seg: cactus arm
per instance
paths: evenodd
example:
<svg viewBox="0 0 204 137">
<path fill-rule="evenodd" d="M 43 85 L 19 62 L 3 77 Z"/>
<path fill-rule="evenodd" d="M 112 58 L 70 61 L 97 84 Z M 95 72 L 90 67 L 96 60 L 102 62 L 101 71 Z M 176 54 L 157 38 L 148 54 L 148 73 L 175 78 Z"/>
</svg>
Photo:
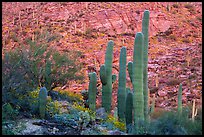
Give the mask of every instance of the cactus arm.
<svg viewBox="0 0 204 137">
<path fill-rule="evenodd" d="M 105 65 L 103 65 L 105 64 L 101 65 L 100 70 L 100 79 L 102 84 L 105 85 L 107 83 L 106 72 Z"/>
<path fill-rule="evenodd" d="M 131 82 L 132 82 L 132 66 L 133 62 L 129 61 L 131 62 L 128 62 L 128 71 Z"/>
<path fill-rule="evenodd" d="M 125 120 L 125 107 L 126 91 L 126 47 L 122 47 L 121 50 L 120 54 L 119 67 L 119 75 L 118 90 L 117 98 L 118 102 L 117 101 L 118 105 L 118 115 L 119 121 L 124 122 Z"/>
<path fill-rule="evenodd" d="M 149 14 L 150 14 L 148 10 L 145 10 L 143 15 L 142 26 L 142 32 L 144 36 L 144 42 L 143 59 L 143 85 L 144 101 L 144 113 L 145 121 L 148 122 L 149 122 L 149 119 L 150 121 L 148 110 L 149 112 L 148 103 L 148 44 L 149 40 L 148 37 L 149 33 L 148 35 L 149 27 Z"/>
<path fill-rule="evenodd" d="M 90 79 L 88 93 L 88 98 L 89 106 L 90 110 L 95 111 L 96 109 L 96 100 L 97 86 L 97 77 L 95 72 L 91 73 L 89 73 Z"/>
<path fill-rule="evenodd" d="M 117 75 L 115 74 L 113 74 L 112 77 L 112 83 L 114 83 L 117 79 Z"/>
</svg>

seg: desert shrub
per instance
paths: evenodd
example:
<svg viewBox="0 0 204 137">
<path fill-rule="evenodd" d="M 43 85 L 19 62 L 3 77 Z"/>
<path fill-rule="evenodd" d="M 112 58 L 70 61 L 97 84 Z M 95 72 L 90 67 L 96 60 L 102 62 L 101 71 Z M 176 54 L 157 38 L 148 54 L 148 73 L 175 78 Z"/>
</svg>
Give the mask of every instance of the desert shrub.
<svg viewBox="0 0 204 137">
<path fill-rule="evenodd" d="M 176 3 L 175 2 L 172 6 L 175 8 L 179 8 L 179 5 Z"/>
<path fill-rule="evenodd" d="M 80 127 L 80 129 L 85 129 L 91 121 L 91 118 L 88 111 L 80 111 L 79 113 L 79 117 L 78 124 Z"/>
<path fill-rule="evenodd" d="M 14 124 L 13 119 L 14 121 L 17 117 L 19 113 L 18 110 L 13 108 L 11 104 L 7 103 L 6 103 L 2 105 L 2 134 L 5 135 L 13 135 L 15 134 L 12 128 Z"/>
<path fill-rule="evenodd" d="M 106 119 L 102 122 L 102 126 L 107 127 L 107 129 L 114 130 L 114 129 L 118 129 L 122 131 L 125 131 L 125 123 L 123 122 L 121 122 L 114 118 L 114 116 L 110 115 L 108 115 L 107 119 Z"/>
<path fill-rule="evenodd" d="M 169 112 L 163 113 L 158 119 L 154 120 L 151 122 L 147 132 L 152 135 L 198 135 L 202 134 L 202 118 L 198 120 L 197 118 L 194 122 L 190 119 L 189 118 L 189 112 L 190 112 L 189 108 L 183 108 L 183 112 L 181 116 L 176 112 L 171 111 Z"/>
<path fill-rule="evenodd" d="M 38 116 L 39 112 L 39 101 L 38 96 L 39 98 L 39 92 L 40 88 L 36 88 L 38 89 L 28 92 L 28 96 L 26 97 L 28 97 L 29 107 L 30 109 L 29 110 L 31 114 L 31 115 L 36 116 Z"/>
<path fill-rule="evenodd" d="M 187 133 L 187 132 L 181 124 L 181 123 L 177 115 L 178 114 L 176 114 L 172 112 L 167 112 L 165 113 L 160 117 L 156 120 L 152 122 L 150 128 L 148 132 L 153 135 L 186 135 Z"/>
<path fill-rule="evenodd" d="M 182 42 L 186 43 L 190 43 L 191 41 L 188 39 L 187 38 L 183 38 L 182 41 Z"/>
<path fill-rule="evenodd" d="M 81 134 L 82 135 L 107 135 L 107 133 L 103 131 L 98 130 L 100 129 L 94 128 L 89 128 L 87 129 L 82 131 Z"/>
<path fill-rule="evenodd" d="M 68 114 L 55 114 L 53 118 L 54 121 L 58 123 L 64 124 L 65 125 L 69 125 L 74 127 L 78 125 L 77 124 L 75 120 L 76 120 L 76 115 Z"/>
<path fill-rule="evenodd" d="M 71 111 L 75 113 L 72 113 L 56 114 L 53 116 L 53 120 L 58 123 L 64 124 L 65 125 L 77 128 L 79 130 L 85 129 L 90 124 L 91 120 L 91 118 L 88 112 L 87 111 L 83 112 L 85 111 L 77 111 L 77 114 L 75 111 Z"/>
<path fill-rule="evenodd" d="M 66 84 L 68 80 L 82 80 L 83 76 L 77 73 L 81 69 L 81 65 L 77 63 L 77 57 L 78 51 L 76 55 L 74 51 L 70 51 L 65 53 L 61 53 L 53 49 L 49 46 L 51 42 L 57 39 L 59 37 L 56 35 L 51 35 L 47 33 L 37 35 L 35 41 L 28 39 L 21 43 L 20 42 L 18 47 L 13 50 L 9 51 L 4 51 L 4 55 L 2 58 L 2 100 L 5 104 L 6 102 L 16 105 L 20 106 L 23 111 L 29 111 L 29 101 L 28 97 L 29 92 L 34 90 L 38 87 L 45 86 L 49 91 L 54 88 Z"/>
<path fill-rule="evenodd" d="M 188 3 L 184 5 L 185 9 L 186 7 L 190 13 L 195 14 L 196 13 L 195 8 L 192 4 L 188 4 Z"/>
<path fill-rule="evenodd" d="M 56 114 L 60 114 L 60 110 L 61 106 L 59 102 L 57 101 L 52 101 L 50 100 L 52 99 L 48 100 L 46 107 L 46 116 L 47 118 L 51 118 Z"/>
<path fill-rule="evenodd" d="M 73 91 L 67 90 L 63 90 L 57 87 L 58 88 L 52 89 L 60 94 L 58 94 L 58 95 L 60 99 L 65 100 L 67 100 L 69 102 L 82 102 L 83 100 L 83 96 L 80 94 L 78 94 Z"/>
<path fill-rule="evenodd" d="M 11 104 L 7 103 L 5 104 L 3 104 L 2 107 L 2 118 L 3 122 L 5 120 L 15 120 L 19 112 L 18 111 L 18 110 L 13 108 Z"/>
<path fill-rule="evenodd" d="M 175 35 L 171 34 L 170 36 L 169 34 L 169 39 L 174 40 L 176 41 L 177 39 Z"/>
</svg>

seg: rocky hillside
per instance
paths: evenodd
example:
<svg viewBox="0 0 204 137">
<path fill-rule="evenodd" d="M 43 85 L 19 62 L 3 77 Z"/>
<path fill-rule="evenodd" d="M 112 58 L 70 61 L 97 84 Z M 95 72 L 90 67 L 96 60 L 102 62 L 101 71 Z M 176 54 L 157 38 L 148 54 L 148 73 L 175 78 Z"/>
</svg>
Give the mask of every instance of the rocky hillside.
<svg viewBox="0 0 204 137">
<path fill-rule="evenodd" d="M 75 81 L 70 81 L 63 87 L 74 92 L 80 92 L 81 90 L 88 89 L 88 73 L 96 70 L 98 78 L 98 83 L 100 83 L 98 71 L 100 67 L 104 62 L 106 46 L 109 40 L 113 40 L 115 44 L 114 48 L 113 73 L 118 75 L 120 47 L 127 46 L 127 62 L 132 60 L 134 38 L 136 33 L 141 31 L 141 23 L 144 10 L 150 10 L 149 52 L 148 71 L 150 94 L 150 98 L 156 92 L 156 107 L 169 108 L 176 107 L 177 97 L 177 92 L 179 83 L 183 83 L 183 103 L 185 104 L 195 98 L 198 105 L 202 103 L 202 53 L 202 2 L 113 2 L 36 2 L 29 2 L 25 3 L 17 2 L 2 2 L 2 42 L 3 52 L 2 57 L 4 57 L 4 50 L 10 50 L 18 46 L 19 42 L 15 38 L 23 42 L 28 37 L 34 39 L 37 34 L 46 30 L 54 34 L 60 35 L 61 39 L 50 45 L 62 52 L 67 52 L 67 50 L 76 50 L 81 52 L 79 61 L 83 63 L 83 67 L 82 71 L 86 78 L 82 83 Z M 113 108 L 117 97 L 116 95 L 118 86 L 118 81 L 113 86 Z M 127 86 L 131 87 L 129 76 L 127 74 Z M 100 94 L 99 92 L 98 105 L 101 104 Z M 156 79 L 159 83 L 157 88 L 155 83 Z M 101 84 L 97 89 L 101 90 Z"/>
</svg>

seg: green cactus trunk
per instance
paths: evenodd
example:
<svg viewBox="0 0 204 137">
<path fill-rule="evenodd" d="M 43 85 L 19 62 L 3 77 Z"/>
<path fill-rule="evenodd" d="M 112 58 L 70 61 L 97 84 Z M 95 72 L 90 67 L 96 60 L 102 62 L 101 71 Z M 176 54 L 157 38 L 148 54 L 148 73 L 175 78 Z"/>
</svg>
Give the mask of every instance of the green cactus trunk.
<svg viewBox="0 0 204 137">
<path fill-rule="evenodd" d="M 103 68 L 102 65 L 100 69 L 101 73 L 100 71 L 100 76 L 102 84 L 102 107 L 104 107 L 106 111 L 106 112 L 110 113 L 111 111 L 112 94 L 112 80 L 114 76 L 112 76 L 112 67 L 113 51 L 113 47 L 114 43 L 111 39 L 108 43 L 106 53 L 105 60 L 105 64 Z"/>
<path fill-rule="evenodd" d="M 89 84 L 88 97 L 88 101 L 89 103 L 88 102 L 90 110 L 95 111 L 96 109 L 96 100 L 97 86 L 97 77 L 95 72 L 91 73 L 89 73 L 90 80 Z"/>
<path fill-rule="evenodd" d="M 44 119 L 45 118 L 46 110 L 47 99 L 47 95 L 48 93 L 46 88 L 45 87 L 41 87 L 43 88 L 40 88 L 39 95 L 39 110 L 40 118 Z"/>
<path fill-rule="evenodd" d="M 143 15 L 142 26 L 142 32 L 144 36 L 144 42 L 143 59 L 143 85 L 144 101 L 144 117 L 146 122 L 149 122 L 150 120 L 149 114 L 148 97 L 148 44 L 149 40 L 148 37 L 149 33 L 148 35 L 149 27 L 149 11 L 147 10 L 145 10 Z"/>
<path fill-rule="evenodd" d="M 125 122 L 125 109 L 126 93 L 126 47 L 122 47 L 121 50 L 120 54 L 119 69 L 119 76 L 118 91 L 117 97 L 118 111 L 118 117 L 120 122 Z"/>
<path fill-rule="evenodd" d="M 133 108 L 133 94 L 130 90 L 129 88 L 125 89 L 127 90 L 126 105 L 125 109 L 126 109 L 125 113 L 126 123 L 126 127 L 127 133 L 132 126 L 132 124 L 133 112 L 132 114 Z"/>
<path fill-rule="evenodd" d="M 139 32 L 136 34 L 134 46 L 133 63 L 133 74 L 132 78 L 133 82 L 133 95 L 134 93 L 133 100 L 134 100 L 133 103 L 134 117 L 135 129 L 136 133 L 139 126 L 139 122 L 141 121 L 144 121 L 144 103 L 143 86 L 143 56 L 144 38 L 143 33 Z"/>
<path fill-rule="evenodd" d="M 178 98 L 178 112 L 180 116 L 182 112 L 182 84 L 179 85 Z"/>
</svg>

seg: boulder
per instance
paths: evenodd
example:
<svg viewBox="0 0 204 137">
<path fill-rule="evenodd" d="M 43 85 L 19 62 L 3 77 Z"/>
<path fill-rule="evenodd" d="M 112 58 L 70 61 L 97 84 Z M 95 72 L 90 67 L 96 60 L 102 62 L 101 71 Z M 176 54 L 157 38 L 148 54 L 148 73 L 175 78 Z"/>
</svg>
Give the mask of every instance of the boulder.
<svg viewBox="0 0 204 137">
<path fill-rule="evenodd" d="M 96 119 L 106 119 L 107 117 L 107 113 L 105 112 L 105 108 L 102 107 L 96 110 Z"/>
</svg>

